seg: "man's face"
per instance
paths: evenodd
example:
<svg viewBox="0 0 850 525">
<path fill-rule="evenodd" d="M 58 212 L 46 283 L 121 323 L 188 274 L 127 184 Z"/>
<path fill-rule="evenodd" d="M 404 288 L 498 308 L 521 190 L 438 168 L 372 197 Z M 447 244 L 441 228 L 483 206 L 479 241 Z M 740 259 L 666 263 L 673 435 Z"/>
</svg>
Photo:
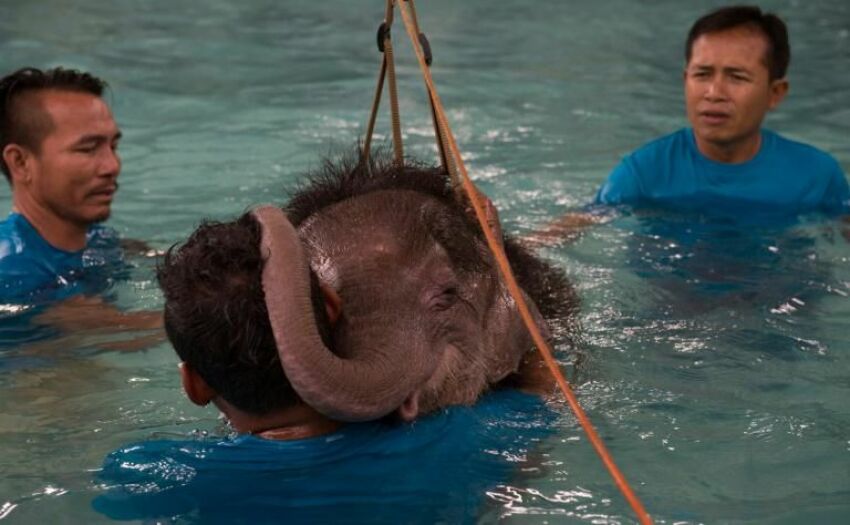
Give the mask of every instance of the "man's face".
<svg viewBox="0 0 850 525">
<path fill-rule="evenodd" d="M 53 127 L 42 140 L 39 151 L 33 153 L 33 165 L 32 178 L 27 188 L 31 196 L 44 210 L 66 221 L 83 227 L 109 218 L 112 200 L 118 186 L 116 181 L 122 164 L 116 150 L 121 135 L 108 107 L 101 98 L 87 93 L 48 90 L 39 94 L 41 105 L 52 121 Z"/>
<path fill-rule="evenodd" d="M 768 45 L 766 36 L 746 26 L 720 32 L 703 34 L 694 41 L 690 60 L 685 69 L 684 79 L 687 114 L 701 150 L 709 149 L 732 150 L 752 146 L 757 151 L 759 140 L 759 128 L 766 113 L 779 104 L 787 90 L 787 82 L 783 79 L 770 81 L 766 60 Z"/>
</svg>

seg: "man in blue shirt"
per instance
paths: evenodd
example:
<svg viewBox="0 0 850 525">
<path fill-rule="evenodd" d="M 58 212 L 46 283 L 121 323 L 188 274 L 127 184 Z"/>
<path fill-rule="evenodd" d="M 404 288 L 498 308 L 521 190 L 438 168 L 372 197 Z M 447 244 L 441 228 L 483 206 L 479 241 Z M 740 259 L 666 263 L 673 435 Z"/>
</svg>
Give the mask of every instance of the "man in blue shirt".
<svg viewBox="0 0 850 525">
<path fill-rule="evenodd" d="M 725 7 L 700 18 L 692 27 L 687 38 L 684 83 L 688 119 L 692 126 L 651 142 L 624 158 L 597 193 L 597 203 L 642 205 L 694 211 L 719 211 L 738 215 L 742 212 L 758 211 L 792 214 L 819 212 L 834 214 L 846 212 L 850 203 L 848 184 L 836 160 L 827 153 L 760 128 L 766 113 L 779 105 L 788 91 L 786 72 L 790 57 L 786 26 L 777 16 L 763 13 L 758 7 Z"/>
<path fill-rule="evenodd" d="M 97 266 L 121 257 L 116 234 L 98 224 L 109 217 L 121 164 L 117 149 L 121 134 L 105 101 L 101 98 L 106 82 L 86 73 L 59 68 L 44 71 L 26 67 L 3 78 L 0 82 L 0 166 L 12 188 L 13 212 L 0 226 L 0 298 L 32 298 L 33 294 L 47 293 L 61 297 L 76 287 L 87 266 Z"/>
<path fill-rule="evenodd" d="M 476 407 L 452 407 L 410 425 L 394 420 L 406 417 L 402 407 L 380 420 L 344 424 L 306 404 L 293 386 L 280 360 L 268 307 L 263 272 L 268 254 L 278 248 L 263 243 L 261 225 L 247 214 L 235 222 L 202 224 L 185 244 L 168 252 L 157 272 L 165 298 L 165 327 L 172 345 L 182 361 L 179 369 L 186 396 L 197 405 L 214 404 L 239 436 L 198 440 L 157 440 L 131 444 L 108 455 L 98 476 L 106 491 L 92 503 L 96 510 L 114 519 L 142 519 L 199 520 L 205 523 L 278 523 L 476 523 L 485 496 L 509 480 L 516 466 L 538 467 L 527 449 L 554 431 L 554 415 L 537 396 L 507 390 L 491 393 Z M 344 308 L 334 290 L 314 281 L 309 292 L 320 337 L 329 346 L 334 340 L 333 327 L 348 321 L 341 317 Z M 445 386 L 435 381 L 430 388 L 441 389 Z M 362 403 L 377 402 L 363 395 Z"/>
<path fill-rule="evenodd" d="M 265 269 L 286 267 L 269 255 L 285 253 L 292 249 L 292 238 L 297 235 L 293 227 L 271 230 L 257 218 L 257 213 L 247 213 L 233 222 L 202 224 L 184 244 L 167 252 L 156 273 L 165 298 L 164 325 L 168 338 L 181 360 L 180 371 L 183 388 L 189 400 L 198 405 L 214 404 L 237 432 L 271 439 L 286 440 L 315 437 L 335 431 L 346 421 L 369 420 L 374 410 L 360 410 L 361 406 L 382 406 L 381 416 L 392 414 L 403 420 L 411 420 L 421 413 L 417 395 L 411 407 L 408 399 L 387 402 L 386 385 L 373 391 L 366 388 L 371 384 L 385 385 L 362 373 L 354 379 L 360 390 L 349 406 L 348 399 L 327 401 L 323 409 L 311 406 L 301 395 L 281 363 L 278 342 L 287 336 L 293 341 L 304 341 L 286 329 L 286 323 L 272 320 L 276 312 L 268 303 L 281 292 L 271 288 Z M 335 328 L 359 321 L 358 311 L 349 305 L 346 316 L 338 291 L 313 277 L 306 285 L 310 289 L 298 291 L 298 300 L 309 301 L 312 312 L 307 314 L 321 346 L 345 353 L 335 343 L 347 336 Z M 463 355 L 443 364 L 431 379 L 409 381 L 401 389 L 427 388 L 435 393 L 430 410 L 461 401 L 450 393 L 457 388 L 469 388 L 467 375 L 460 375 L 476 357 Z M 511 380 L 519 387 L 537 393 L 549 393 L 555 383 L 533 359 L 528 359 Z M 309 365 L 296 364 L 292 369 L 311 378 L 299 383 L 314 399 L 329 365 L 312 370 Z M 330 388 L 345 393 L 345 386 L 337 380 Z M 394 377 L 389 384 L 404 385 L 404 378 Z M 281 211 L 271 219 L 286 220 Z M 268 246 L 274 234 L 278 244 Z M 459 383 L 453 383 L 453 377 L 466 378 Z M 392 362 L 393 356 L 381 358 Z M 348 363 L 357 359 L 347 356 Z"/>
<path fill-rule="evenodd" d="M 148 522 L 331 524 L 471 524 L 494 521 L 513 504 L 513 487 L 529 485 L 528 479 L 547 473 L 545 447 L 539 446 L 559 429 L 556 414 L 538 397 L 509 389 L 486 394 L 475 406 L 454 406 L 409 424 L 382 420 L 349 424 L 333 434 L 289 440 L 266 439 L 244 434 L 238 436 L 149 440 L 125 445 L 107 456 L 95 477 L 103 492 L 92 501 L 94 509 L 112 519 Z"/>
</svg>

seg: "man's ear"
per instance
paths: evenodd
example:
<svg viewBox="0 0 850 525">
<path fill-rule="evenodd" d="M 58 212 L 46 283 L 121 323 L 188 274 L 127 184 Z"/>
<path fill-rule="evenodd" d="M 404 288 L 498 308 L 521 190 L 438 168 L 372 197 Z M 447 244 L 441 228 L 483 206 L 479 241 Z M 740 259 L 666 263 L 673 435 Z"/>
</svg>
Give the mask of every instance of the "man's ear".
<svg viewBox="0 0 850 525">
<path fill-rule="evenodd" d="M 771 84 L 770 89 L 770 96 L 769 109 L 771 110 L 776 108 L 780 104 L 787 94 L 789 90 L 789 84 L 786 78 L 774 80 Z"/>
<path fill-rule="evenodd" d="M 330 286 L 324 283 L 320 283 L 320 290 L 324 299 L 325 307 L 329 322 L 331 325 L 335 324 L 341 314 L 342 306 L 342 300 L 338 293 Z"/>
<path fill-rule="evenodd" d="M 187 362 L 180 362 L 179 367 L 183 389 L 191 402 L 200 406 L 205 406 L 218 395 L 195 370 Z"/>
<path fill-rule="evenodd" d="M 5 146 L 2 151 L 3 160 L 8 168 L 11 180 L 13 185 L 17 182 L 24 183 L 28 183 L 30 178 L 31 162 L 31 153 L 21 145 L 10 143 Z"/>
</svg>

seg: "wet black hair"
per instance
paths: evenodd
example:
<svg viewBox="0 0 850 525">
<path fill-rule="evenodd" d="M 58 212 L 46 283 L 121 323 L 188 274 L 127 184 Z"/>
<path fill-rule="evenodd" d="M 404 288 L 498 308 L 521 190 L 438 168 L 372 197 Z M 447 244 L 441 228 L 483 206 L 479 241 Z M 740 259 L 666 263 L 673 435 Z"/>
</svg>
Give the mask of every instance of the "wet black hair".
<svg viewBox="0 0 850 525">
<path fill-rule="evenodd" d="M 686 63 L 690 62 L 694 42 L 700 36 L 709 33 L 715 33 L 743 26 L 752 28 L 762 33 L 766 38 L 768 45 L 765 60 L 771 81 L 784 78 L 787 72 L 791 54 L 787 28 L 784 22 L 775 14 L 762 12 L 761 8 L 754 6 L 728 6 L 713 11 L 697 20 L 690 29 L 685 46 L 685 55 Z"/>
<path fill-rule="evenodd" d="M 263 260 L 260 251 L 261 227 L 250 213 L 246 213 L 233 222 L 203 222 L 184 244 L 170 248 L 157 268 L 157 277 L 165 297 L 164 319 L 167 336 L 180 358 L 191 366 L 220 396 L 239 409 L 257 415 L 293 406 L 300 401 L 285 375 L 281 365 L 265 302 L 262 281 Z M 329 324 L 317 280 L 313 275 L 313 307 L 320 333 L 328 345 Z"/>
<path fill-rule="evenodd" d="M 449 176 L 444 170 L 408 159 L 400 166 L 395 163 L 390 151 L 383 149 L 374 150 L 367 166 L 361 162 L 363 155 L 358 147 L 332 161 L 327 160 L 319 167 L 307 175 L 305 184 L 296 190 L 286 209 L 288 218 L 296 225 L 323 208 L 355 196 L 388 189 L 404 189 L 426 194 L 445 205 L 447 213 L 437 214 L 430 218 L 431 235 L 441 244 L 455 264 L 462 269 L 476 271 L 486 262 L 475 248 L 475 239 L 483 243 L 483 234 L 477 221 L 466 209 L 466 204 L 457 198 Z M 506 254 L 519 284 L 531 298 L 546 319 L 561 324 L 569 322 L 578 311 L 579 301 L 577 294 L 562 270 L 534 254 L 521 243 L 506 234 L 503 240 Z"/>
<path fill-rule="evenodd" d="M 25 95 L 48 89 L 86 93 L 101 97 L 108 84 L 103 80 L 88 73 L 59 67 L 45 70 L 29 67 L 24 67 L 0 79 L 0 153 L 9 144 L 20 144 L 34 151 L 38 151 L 43 138 L 52 129 L 52 121 L 37 102 L 30 103 Z M 0 155 L 0 168 L 11 183 L 10 170 Z"/>
</svg>

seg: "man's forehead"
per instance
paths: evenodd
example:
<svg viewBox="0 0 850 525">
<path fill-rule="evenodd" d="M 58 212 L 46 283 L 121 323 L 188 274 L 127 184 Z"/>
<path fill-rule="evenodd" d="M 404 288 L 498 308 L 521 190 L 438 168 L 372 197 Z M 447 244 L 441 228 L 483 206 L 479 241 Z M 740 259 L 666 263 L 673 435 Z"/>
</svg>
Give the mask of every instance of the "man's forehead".
<svg viewBox="0 0 850 525">
<path fill-rule="evenodd" d="M 767 67 L 767 56 L 768 44 L 767 37 L 757 29 L 744 26 L 723 31 L 706 33 L 698 37 L 693 44 L 689 66 L 739 67 L 745 69 L 755 68 L 759 65 Z"/>
<path fill-rule="evenodd" d="M 95 131 L 111 135 L 119 132 L 109 107 L 102 98 L 93 94 L 83 92 L 49 89 L 38 93 L 38 100 L 44 112 L 49 116 L 55 131 L 64 131 L 78 130 L 82 134 L 89 134 Z"/>
<path fill-rule="evenodd" d="M 111 117 L 111 111 L 105 102 L 98 96 L 85 92 L 69 91 L 53 89 L 48 89 L 39 92 L 37 96 L 39 101 L 42 106 L 50 115 L 55 117 L 78 116 L 89 114 L 93 116 L 106 116 Z"/>
</svg>

